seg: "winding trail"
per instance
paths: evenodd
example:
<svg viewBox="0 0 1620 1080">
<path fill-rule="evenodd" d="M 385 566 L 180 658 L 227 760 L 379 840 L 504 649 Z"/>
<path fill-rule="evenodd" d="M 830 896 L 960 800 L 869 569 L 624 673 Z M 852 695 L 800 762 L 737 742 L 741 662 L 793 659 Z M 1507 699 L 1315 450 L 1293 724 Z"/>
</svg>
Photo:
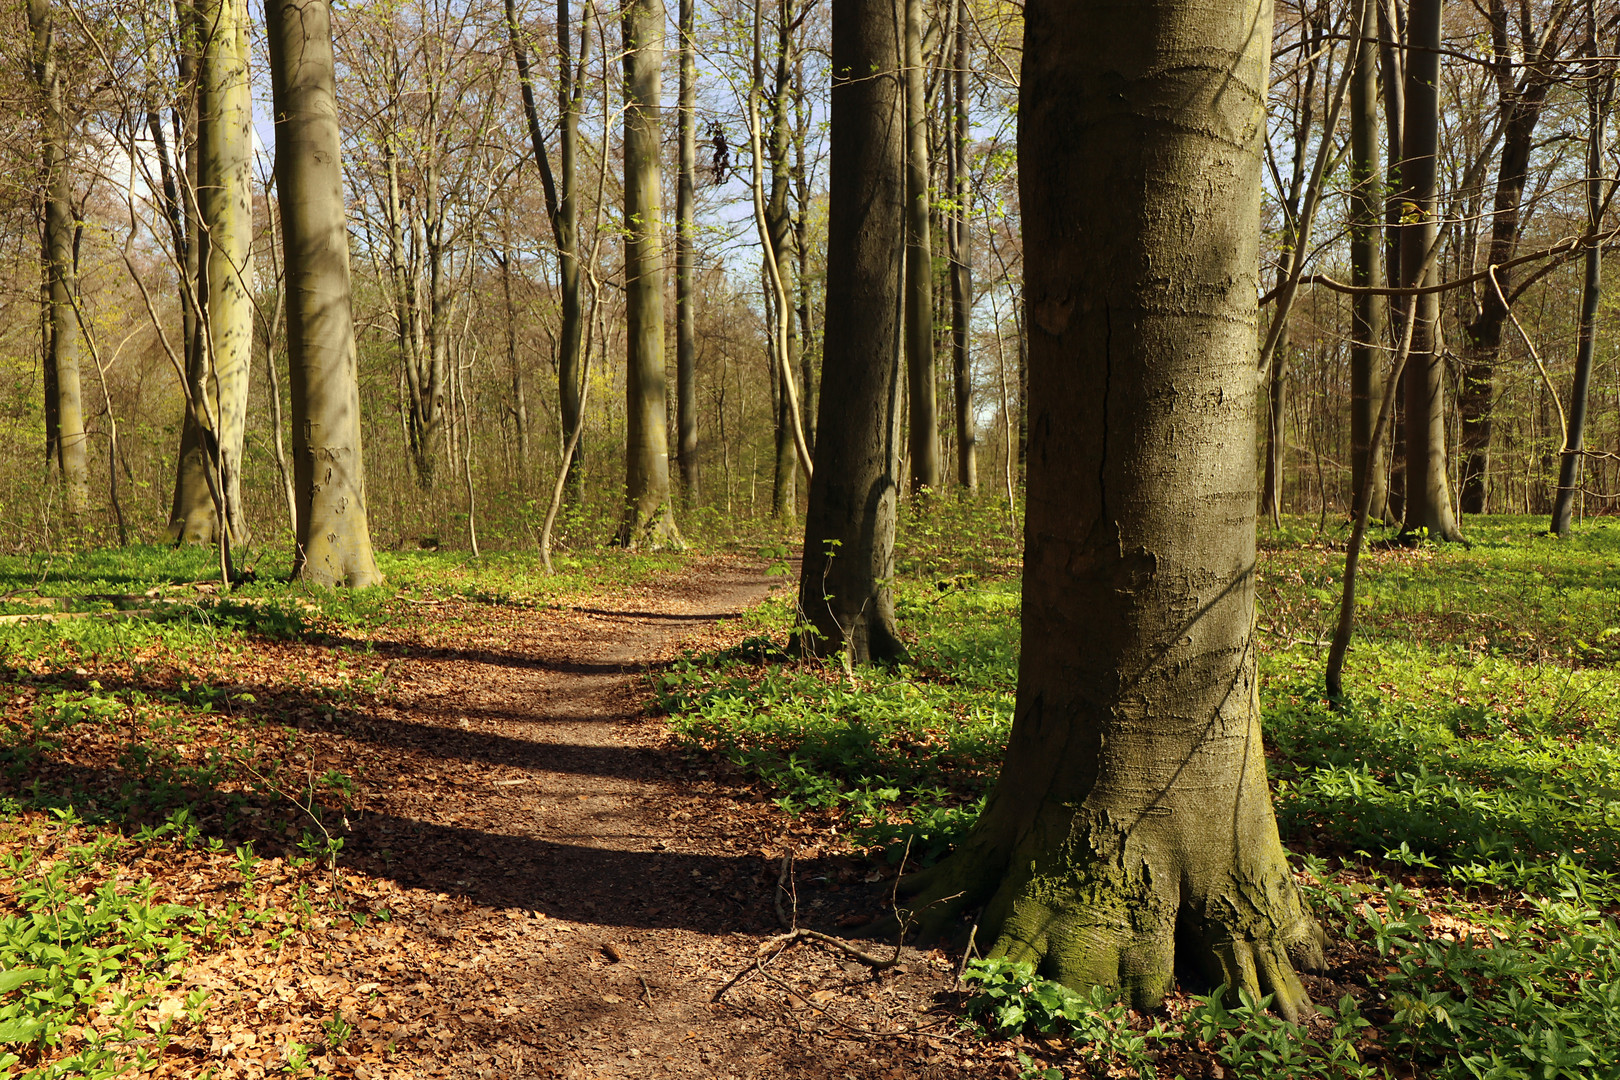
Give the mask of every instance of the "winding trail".
<svg viewBox="0 0 1620 1080">
<path fill-rule="evenodd" d="M 660 719 L 645 716 L 645 670 L 691 647 L 708 648 L 742 636 L 721 625 L 783 584 L 749 563 L 718 561 L 695 566 L 672 580 L 558 612 L 476 605 L 445 611 L 424 636 L 376 645 L 390 659 L 388 688 L 358 738 L 388 747 L 367 775 L 367 798 L 348 842 L 356 867 L 404 887 L 402 908 L 423 948 L 421 965 L 405 965 L 420 1013 L 404 1019 L 414 1038 L 370 1076 L 393 1075 L 407 1063 L 417 1074 L 483 1078 L 714 1077 L 964 1077 L 962 1051 L 948 1039 L 862 1035 L 905 1028 L 951 980 L 944 956 L 908 951 L 900 968 L 879 975 L 809 949 L 797 949 L 770 967 L 776 982 L 753 978 L 717 1005 L 709 999 L 778 930 L 772 900 L 781 853 L 798 853 L 800 909 L 808 923 L 835 930 L 839 913 L 870 908 L 883 885 L 861 881 L 851 860 L 820 857 L 813 830 L 672 744 Z"/>
</svg>

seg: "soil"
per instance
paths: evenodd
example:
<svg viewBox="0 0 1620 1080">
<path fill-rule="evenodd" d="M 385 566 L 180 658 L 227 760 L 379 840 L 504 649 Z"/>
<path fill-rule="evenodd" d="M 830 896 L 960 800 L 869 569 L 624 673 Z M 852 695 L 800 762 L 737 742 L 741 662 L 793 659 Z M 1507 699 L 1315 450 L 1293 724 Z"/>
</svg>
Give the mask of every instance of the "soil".
<svg viewBox="0 0 1620 1080">
<path fill-rule="evenodd" d="M 375 643 L 398 664 L 364 731 L 345 732 L 386 748 L 367 768 L 364 803 L 351 821 L 342 864 L 377 882 L 394 914 L 392 930 L 353 934 L 362 983 L 341 979 L 327 992 L 362 989 L 385 1005 L 351 1054 L 331 1053 L 326 1063 L 359 1076 L 556 1077 L 572 1080 L 645 1076 L 895 1078 L 983 1077 L 1014 1054 L 1007 1044 L 986 1045 L 956 1032 L 955 963 L 942 952 L 901 951 L 897 965 L 879 971 L 819 944 L 801 943 L 779 955 L 778 881 L 787 855 L 800 924 L 834 934 L 882 906 L 893 871 L 828 850 L 829 837 L 727 776 L 724 764 L 683 752 L 649 708 L 651 672 L 686 649 L 716 647 L 742 636 L 725 622 L 782 585 L 754 565 L 722 561 L 697 565 L 675 579 L 564 611 L 536 612 L 473 604 L 442 612 L 421 640 Z M 734 975 L 763 960 L 720 1001 L 713 997 Z M 894 954 L 893 945 L 861 943 L 874 953 Z"/>
</svg>

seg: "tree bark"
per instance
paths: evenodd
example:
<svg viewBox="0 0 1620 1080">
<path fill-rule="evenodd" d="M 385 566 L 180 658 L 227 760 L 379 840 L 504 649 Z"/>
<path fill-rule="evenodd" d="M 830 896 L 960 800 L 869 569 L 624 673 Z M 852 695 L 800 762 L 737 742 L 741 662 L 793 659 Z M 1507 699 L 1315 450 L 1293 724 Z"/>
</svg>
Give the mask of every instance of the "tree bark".
<svg viewBox="0 0 1620 1080">
<path fill-rule="evenodd" d="M 696 156 L 696 85 L 694 0 L 678 0 L 678 22 L 680 37 L 679 66 L 679 174 L 677 186 L 676 273 L 677 335 L 677 406 L 678 456 L 685 506 L 694 507 L 700 500 L 700 479 L 698 467 L 698 410 L 696 377 L 695 284 L 695 249 L 694 220 Z"/>
<path fill-rule="evenodd" d="M 168 532 L 171 539 L 184 543 L 215 544 L 219 538 L 221 508 L 232 546 L 248 543 L 248 528 L 240 490 L 253 333 L 253 303 L 247 279 L 253 233 L 251 99 L 248 66 L 247 14 L 242 0 L 210 0 L 196 12 L 202 47 L 198 63 L 196 169 L 196 298 L 198 311 L 194 345 L 189 351 L 187 413 Z"/>
<path fill-rule="evenodd" d="M 1384 284 L 1382 260 L 1383 181 L 1378 144 L 1378 43 L 1371 14 L 1375 0 L 1366 0 L 1350 89 L 1351 178 L 1352 182 L 1350 241 L 1353 285 L 1378 287 Z M 1374 459 L 1369 453 L 1374 425 L 1381 407 L 1385 365 L 1382 360 L 1387 307 L 1384 297 L 1359 293 L 1352 304 L 1351 377 L 1352 505 L 1356 505 L 1363 486 L 1371 482 L 1370 515 L 1379 521 L 1388 517 L 1386 475 L 1382 452 Z"/>
<path fill-rule="evenodd" d="M 899 366 L 903 357 L 904 303 L 901 287 L 907 201 L 902 0 L 881 4 L 852 0 L 832 0 L 832 68 L 828 258 L 822 385 L 818 414 L 816 464 L 810 486 L 799 601 L 806 624 L 796 639 L 802 652 L 829 657 L 844 649 L 850 663 L 895 659 L 905 654 L 897 633 L 891 587 L 899 455 Z"/>
<path fill-rule="evenodd" d="M 625 510 L 617 538 L 628 548 L 683 547 L 672 511 L 669 472 L 664 351 L 664 314 L 661 197 L 660 90 L 664 50 L 665 12 L 663 0 L 626 0 L 621 10 L 625 88 L 624 137 L 624 253 L 627 335 L 626 469 Z"/>
<path fill-rule="evenodd" d="M 1583 461 L 1584 433 L 1596 340 L 1596 328 L 1601 296 L 1601 242 L 1594 236 L 1586 245 L 1577 352 L 1558 487 L 1555 494 L 1550 529 L 1555 535 L 1568 536 L 1579 495 Z M 1600 80 L 1594 72 L 1588 75 L 1588 137 L 1586 195 L 1588 236 L 1597 233 L 1605 204 L 1603 154 L 1605 120 L 1612 98 L 1614 76 L 1611 68 Z M 1597 56 L 1595 9 L 1589 0 L 1587 54 Z"/>
<path fill-rule="evenodd" d="M 1560 4 L 1545 30 L 1541 54 L 1530 56 L 1531 64 L 1520 69 L 1509 36 L 1510 15 L 1504 0 L 1491 0 L 1489 13 L 1497 73 L 1502 131 L 1502 145 L 1492 210 L 1489 262 L 1499 267 L 1515 256 L 1521 231 L 1522 206 L 1534 136 L 1552 79 L 1562 75 L 1562 68 L 1547 68 L 1562 39 L 1563 15 L 1570 5 Z M 1488 507 L 1494 373 L 1508 315 L 1504 298 L 1510 291 L 1511 268 L 1497 270 L 1502 296 L 1492 287 L 1483 290 L 1477 315 L 1465 329 L 1458 405 L 1460 416 L 1459 452 L 1465 455 L 1459 494 L 1459 506 L 1463 513 L 1484 514 Z M 1535 51 L 1534 41 L 1524 41 L 1525 50 Z"/>
<path fill-rule="evenodd" d="M 88 448 L 83 415 L 80 370 L 82 335 L 74 308 L 78 286 L 71 176 L 68 158 L 69 123 L 64 113 L 57 54 L 55 16 L 48 0 L 29 0 L 28 13 L 33 49 L 34 75 L 43 106 L 43 169 L 45 208 L 42 248 L 45 267 L 46 334 L 48 418 L 54 415 L 54 440 L 48 431 L 47 444 L 54 449 L 56 474 L 62 486 L 65 512 L 73 525 L 89 506 Z"/>
<path fill-rule="evenodd" d="M 521 96 L 531 142 L 531 150 L 540 173 L 559 261 L 560 323 L 557 346 L 561 447 L 573 446 L 565 489 L 575 503 L 583 496 L 584 450 L 574 435 L 582 422 L 583 400 L 582 346 L 585 326 L 578 234 L 578 184 L 576 163 L 581 96 L 590 39 L 587 28 L 581 27 L 579 57 L 573 57 L 569 0 L 557 0 L 559 139 L 559 175 L 554 177 L 539 118 L 529 60 L 513 0 L 506 0 L 508 30 L 520 81 Z"/>
<path fill-rule="evenodd" d="M 977 492 L 977 437 L 972 408 L 972 363 L 969 332 L 973 297 L 970 244 L 968 236 L 969 196 L 967 155 L 970 135 L 968 91 L 969 42 L 965 0 L 954 0 L 956 6 L 950 98 L 952 110 L 947 184 L 951 192 L 952 207 L 949 219 L 952 345 L 957 453 L 957 481 L 967 492 Z"/>
<path fill-rule="evenodd" d="M 1170 987 L 1177 958 L 1236 992 L 1275 993 L 1275 1009 L 1291 1019 L 1311 1008 L 1293 963 L 1320 964 L 1322 935 L 1294 886 L 1272 811 L 1261 740 L 1254 638 L 1256 326 L 1260 168 L 1272 13 L 1265 0 L 1028 1 L 1020 103 L 1019 170 L 1030 322 L 1030 447 L 1018 705 L 1001 778 L 976 828 L 949 860 L 904 882 L 927 920 L 983 904 L 977 929 L 993 955 L 1034 962 L 1042 974 L 1075 987 L 1112 986 L 1137 1008 L 1154 1006 Z"/>
<path fill-rule="evenodd" d="M 1446 463 L 1444 362 L 1440 339 L 1439 293 L 1430 293 L 1408 298 L 1416 307 L 1412 346 L 1404 377 L 1405 491 L 1405 529 L 1408 534 L 1424 533 L 1430 540 L 1461 540 L 1453 508 Z M 1402 186 L 1404 200 L 1414 207 L 1402 225 L 1400 250 L 1403 285 L 1410 289 L 1438 280 L 1437 261 L 1427 257 L 1439 236 L 1436 159 L 1439 128 L 1438 91 L 1442 0 L 1412 0 L 1408 22 Z"/>
<path fill-rule="evenodd" d="M 934 350 L 933 282 L 926 77 L 923 61 L 924 10 L 922 0 L 904 0 L 905 8 L 906 217 L 905 310 L 911 490 L 940 492 L 941 484 L 938 426 L 937 383 Z"/>
<path fill-rule="evenodd" d="M 330 8 L 325 0 L 271 0 L 266 13 L 276 136 L 275 169 L 282 221 L 297 518 L 293 577 L 318 585 L 361 587 L 380 583 L 367 521 L 356 354 L 352 318 L 348 238 L 342 184 Z"/>
<path fill-rule="evenodd" d="M 801 347 L 794 301 L 797 289 L 796 235 L 790 202 L 792 170 L 789 154 L 791 140 L 790 97 L 792 90 L 792 30 L 795 17 L 794 0 L 780 0 L 777 6 L 778 33 L 773 78 L 769 94 L 769 129 L 766 147 L 770 171 L 769 193 L 763 208 L 777 275 L 789 305 L 774 322 L 786 339 L 781 343 L 782 369 L 778 377 L 783 380 L 795 379 L 801 362 Z M 794 408 L 798 397 L 784 386 L 778 395 L 775 422 L 775 459 L 772 512 L 779 521 L 790 524 L 796 516 L 799 466 L 794 436 Z M 773 288 L 767 273 L 767 288 Z"/>
</svg>

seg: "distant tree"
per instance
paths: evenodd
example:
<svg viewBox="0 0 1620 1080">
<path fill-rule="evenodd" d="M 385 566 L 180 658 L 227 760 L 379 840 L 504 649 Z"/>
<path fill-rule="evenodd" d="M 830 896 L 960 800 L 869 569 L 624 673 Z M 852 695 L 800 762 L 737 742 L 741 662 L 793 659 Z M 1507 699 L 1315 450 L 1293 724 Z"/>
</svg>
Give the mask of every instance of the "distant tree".
<svg viewBox="0 0 1620 1080">
<path fill-rule="evenodd" d="M 808 626 L 797 638 L 804 652 L 830 656 L 846 649 L 850 662 L 893 659 L 905 654 L 897 632 L 891 587 L 899 457 L 899 368 L 903 355 L 904 303 L 901 286 L 905 238 L 906 182 L 903 39 L 904 1 L 832 0 L 832 58 L 831 147 L 825 326 L 820 404 L 816 429 L 816 459 L 808 503 L 799 603 Z"/>
<path fill-rule="evenodd" d="M 935 923 L 982 904 L 978 930 L 993 955 L 1035 962 L 1042 973 L 1072 986 L 1116 986 L 1136 1008 L 1158 1003 L 1183 962 L 1230 992 L 1275 993 L 1274 1008 L 1291 1019 L 1311 1006 L 1293 963 L 1320 964 L 1322 931 L 1304 908 L 1281 845 L 1268 790 L 1258 702 L 1255 630 L 1255 381 L 1260 175 L 1270 31 L 1265 0 L 1029 0 L 1020 96 L 1019 160 L 1030 329 L 1029 463 L 1021 657 L 1016 713 L 1000 780 L 975 829 L 947 861 L 906 881 L 916 911 Z"/>
<path fill-rule="evenodd" d="M 319 585 L 360 587 L 379 583 L 367 517 L 359 393 L 352 309 L 348 235 L 343 194 L 330 7 L 326 0 L 271 0 L 266 9 L 275 128 L 275 170 L 282 222 L 297 521 L 293 576 Z"/>
<path fill-rule="evenodd" d="M 72 126 L 64 108 L 57 18 L 49 0 L 29 0 L 28 15 L 33 47 L 33 73 L 41 104 L 44 207 L 42 246 L 44 319 L 47 450 L 50 469 L 60 481 L 69 519 L 75 519 L 88 508 L 89 474 L 80 377 L 82 335 L 76 311 L 78 286 L 76 234 L 69 155 Z"/>
</svg>

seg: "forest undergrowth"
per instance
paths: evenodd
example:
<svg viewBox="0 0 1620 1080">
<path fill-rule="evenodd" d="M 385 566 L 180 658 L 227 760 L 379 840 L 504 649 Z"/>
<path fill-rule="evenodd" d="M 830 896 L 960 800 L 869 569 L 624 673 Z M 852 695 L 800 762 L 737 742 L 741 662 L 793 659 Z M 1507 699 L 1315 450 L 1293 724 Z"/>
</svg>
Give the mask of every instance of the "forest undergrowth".
<svg viewBox="0 0 1620 1080">
<path fill-rule="evenodd" d="M 338 737 L 405 670 L 374 644 L 433 626 L 450 636 L 475 607 L 535 614 L 621 588 L 655 587 L 683 557 L 569 551 L 548 578 L 532 554 L 380 553 L 387 585 L 351 594 L 312 592 L 266 575 L 220 592 L 209 551 L 147 547 L 0 559 L 0 1075 L 45 1078 L 204 1074 L 206 1061 L 247 1061 L 267 1076 L 387 1075 L 405 1043 L 405 1026 L 379 986 L 414 961 L 398 885 L 351 862 L 340 826 L 366 805 L 376 763 Z M 971 1037 L 1002 1041 L 1022 1077 L 1620 1077 L 1620 754 L 1619 522 L 1589 521 L 1568 541 L 1545 537 L 1541 518 L 1471 518 L 1469 547 L 1377 543 L 1367 560 L 1345 709 L 1332 709 L 1321 694 L 1322 657 L 1337 598 L 1343 539 L 1298 522 L 1261 540 L 1258 619 L 1268 751 L 1281 827 L 1312 905 L 1334 938 L 1329 970 L 1309 983 L 1322 1014 L 1299 1026 L 1191 987 L 1151 1015 L 1134 1015 L 1100 991 L 1081 996 L 1005 962 L 973 961 L 949 1000 Z M 652 693 L 680 742 L 720 758 L 824 848 L 888 864 L 936 860 L 973 821 L 1011 723 L 1018 650 L 1018 528 L 1000 503 L 942 502 L 902 520 L 896 589 L 912 662 L 892 669 L 794 663 L 784 653 L 792 611 L 773 601 L 744 615 L 742 645 L 685 658 L 653 675 Z M 790 570 L 789 547 L 764 533 L 725 539 Z M 293 1003 L 286 972 L 298 970 L 320 985 Z M 260 972 L 260 989 L 240 1003 L 242 971 Z"/>
<path fill-rule="evenodd" d="M 1378 542 L 1363 564 L 1358 630 L 1345 679 L 1350 699 L 1335 709 L 1322 695 L 1323 658 L 1338 599 L 1344 540 L 1297 522 L 1263 537 L 1257 571 L 1264 722 L 1280 824 L 1308 898 L 1334 940 L 1328 972 L 1308 982 L 1321 1015 L 1294 1025 L 1264 1012 L 1265 1001 L 1180 992 L 1154 1015 L 1134 1015 L 1101 990 L 1084 997 L 1005 961 L 973 960 L 965 970 L 964 1021 L 990 1037 L 1017 1038 L 1021 1076 L 1043 1080 L 1082 1076 L 1417 1077 L 1570 1080 L 1620 1077 L 1620 830 L 1620 613 L 1620 523 L 1597 518 L 1563 541 L 1546 535 L 1543 518 L 1471 518 L 1468 546 Z M 968 533 L 934 538 L 903 534 L 897 608 L 912 648 L 909 665 L 854 670 L 790 662 L 783 651 L 793 614 L 780 600 L 753 613 L 754 637 L 725 653 L 690 656 L 658 681 L 660 701 L 680 739 L 726 758 L 765 787 L 784 811 L 813 817 L 873 857 L 935 861 L 971 823 L 994 776 L 1013 714 L 1019 634 L 1017 565 Z"/>
</svg>

